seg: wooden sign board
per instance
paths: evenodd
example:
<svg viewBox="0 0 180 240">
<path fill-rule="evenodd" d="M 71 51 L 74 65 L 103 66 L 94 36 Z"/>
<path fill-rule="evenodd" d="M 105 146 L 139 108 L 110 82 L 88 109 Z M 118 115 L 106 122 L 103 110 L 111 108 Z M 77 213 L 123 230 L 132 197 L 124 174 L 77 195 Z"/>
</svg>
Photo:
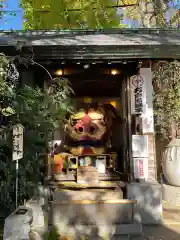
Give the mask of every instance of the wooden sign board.
<svg viewBox="0 0 180 240">
<path fill-rule="evenodd" d="M 138 75 L 135 75 L 130 78 L 131 90 L 131 114 L 142 114 L 143 112 L 143 97 L 144 79 L 143 77 Z"/>
<path fill-rule="evenodd" d="M 134 172 L 134 178 L 137 179 L 143 179 L 147 180 L 148 178 L 148 158 L 133 158 Z"/>
<path fill-rule="evenodd" d="M 136 158 L 143 158 L 148 157 L 148 136 L 146 135 L 132 135 L 132 156 Z"/>
<path fill-rule="evenodd" d="M 151 68 L 140 68 L 140 74 L 138 75 L 131 76 L 130 80 L 131 92 L 131 114 L 134 115 L 141 115 L 142 119 L 142 130 L 143 134 L 150 133 L 154 133 L 154 128 L 153 107 L 153 96 L 152 77 L 152 73 Z"/>
<path fill-rule="evenodd" d="M 12 157 L 13 161 L 15 161 L 19 160 L 23 158 L 23 139 L 24 127 L 20 124 L 18 124 L 13 127 L 13 150 Z"/>
</svg>

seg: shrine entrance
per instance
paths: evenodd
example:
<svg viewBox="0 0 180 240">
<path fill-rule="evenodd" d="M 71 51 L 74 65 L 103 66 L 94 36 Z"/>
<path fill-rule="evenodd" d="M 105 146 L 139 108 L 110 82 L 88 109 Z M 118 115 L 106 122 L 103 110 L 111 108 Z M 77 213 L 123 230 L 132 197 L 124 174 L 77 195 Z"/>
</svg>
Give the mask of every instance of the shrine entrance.
<svg viewBox="0 0 180 240">
<path fill-rule="evenodd" d="M 74 92 L 72 99 L 77 112 L 83 109 L 87 110 L 96 107 L 109 108 L 108 113 L 109 114 L 113 115 L 112 119 L 108 119 L 107 121 L 112 121 L 111 126 L 111 131 L 104 134 L 110 134 L 112 135 L 107 137 L 110 141 L 108 146 L 105 141 L 101 147 L 105 148 L 100 152 L 96 149 L 94 153 L 99 158 L 106 159 L 106 163 L 110 157 L 111 158 L 109 154 L 114 153 L 115 157 L 113 165 L 114 173 L 109 170 L 104 172 L 105 173 L 102 180 L 118 180 L 127 182 L 130 178 L 130 172 L 132 168 L 130 161 L 131 149 L 131 123 L 128 118 L 128 113 L 130 116 L 130 95 L 129 82 L 130 76 L 135 75 L 137 71 L 137 61 L 91 61 L 93 60 L 83 61 L 78 60 L 76 61 L 65 61 L 61 62 L 55 61 L 47 68 L 54 76 L 60 76 L 63 78 L 67 78 L 70 83 L 70 85 Z M 69 139 L 63 129 L 58 128 L 55 134 L 55 140 L 61 140 L 65 145 L 72 144 L 74 135 Z M 82 157 L 83 154 L 79 153 L 76 154 L 77 149 L 75 150 L 69 149 L 65 152 L 72 153 L 71 157 L 76 163 L 75 159 L 78 154 Z M 45 80 L 45 84 L 49 81 L 44 74 Z M 65 151 L 60 146 L 59 152 Z M 97 141 L 92 145 L 96 148 Z M 89 153 L 92 159 L 93 153 Z M 92 138 L 97 135 L 91 134 Z M 71 126 L 71 131 L 73 131 L 73 126 Z M 83 127 L 78 129 L 83 131 Z M 74 167 L 70 170 L 74 171 Z M 105 117 L 109 117 L 106 114 Z M 75 118 L 74 121 L 78 121 Z M 77 143 L 77 138 L 75 142 Z M 102 140 L 106 141 L 106 139 Z"/>
</svg>

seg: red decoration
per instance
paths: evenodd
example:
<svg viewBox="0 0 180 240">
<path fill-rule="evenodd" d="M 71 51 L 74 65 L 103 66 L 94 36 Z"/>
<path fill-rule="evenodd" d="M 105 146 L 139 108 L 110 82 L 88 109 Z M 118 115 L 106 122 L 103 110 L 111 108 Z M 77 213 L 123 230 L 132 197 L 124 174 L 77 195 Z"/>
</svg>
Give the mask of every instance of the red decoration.
<svg viewBox="0 0 180 240">
<path fill-rule="evenodd" d="M 144 171 L 143 160 L 139 160 L 139 170 L 140 172 L 139 173 L 142 178 L 144 175 Z"/>
<path fill-rule="evenodd" d="M 58 160 L 55 165 L 55 173 L 57 173 L 62 172 L 63 166 L 63 159 L 60 157 L 59 156 Z"/>
</svg>

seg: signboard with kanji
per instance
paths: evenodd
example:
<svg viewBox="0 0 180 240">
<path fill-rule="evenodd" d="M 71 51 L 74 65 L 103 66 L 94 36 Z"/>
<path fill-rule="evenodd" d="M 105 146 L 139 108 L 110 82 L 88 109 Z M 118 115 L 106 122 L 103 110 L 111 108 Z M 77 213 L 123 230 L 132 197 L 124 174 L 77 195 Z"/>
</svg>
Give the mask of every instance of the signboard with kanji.
<svg viewBox="0 0 180 240">
<path fill-rule="evenodd" d="M 131 86 L 131 114 L 142 114 L 143 112 L 143 97 L 144 79 L 143 77 L 138 75 L 135 75 L 130 78 Z"/>
<path fill-rule="evenodd" d="M 149 152 L 148 149 L 148 136 L 146 135 L 132 135 L 132 156 L 135 158 L 144 158 L 148 157 Z"/>
<path fill-rule="evenodd" d="M 134 170 L 134 178 L 137 179 L 143 179 L 147 180 L 148 178 L 148 158 L 133 158 Z"/>
<path fill-rule="evenodd" d="M 18 124 L 13 127 L 13 150 L 12 157 L 13 161 L 15 161 L 19 160 L 23 158 L 23 137 L 24 127 L 20 124 Z"/>
</svg>

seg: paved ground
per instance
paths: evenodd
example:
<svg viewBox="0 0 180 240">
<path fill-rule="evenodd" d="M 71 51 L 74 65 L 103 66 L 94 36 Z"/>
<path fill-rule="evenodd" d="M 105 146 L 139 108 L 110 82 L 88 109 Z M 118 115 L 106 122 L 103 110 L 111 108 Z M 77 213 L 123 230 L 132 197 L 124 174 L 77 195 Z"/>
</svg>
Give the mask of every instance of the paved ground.
<svg viewBox="0 0 180 240">
<path fill-rule="evenodd" d="M 143 226 L 144 239 L 151 240 L 180 240 L 180 207 L 170 206 L 169 206 L 165 204 L 164 206 L 163 215 L 164 225 L 162 226 L 155 226 L 151 225 L 147 226 Z"/>
<path fill-rule="evenodd" d="M 143 226 L 144 239 L 151 240 L 180 240 L 180 225 L 171 225 L 167 226 Z"/>
<path fill-rule="evenodd" d="M 170 208 L 172 209 L 164 207 L 163 212 L 163 217 L 165 224 L 171 225 L 175 225 L 179 224 L 180 226 L 180 209 L 178 208 Z"/>
</svg>

